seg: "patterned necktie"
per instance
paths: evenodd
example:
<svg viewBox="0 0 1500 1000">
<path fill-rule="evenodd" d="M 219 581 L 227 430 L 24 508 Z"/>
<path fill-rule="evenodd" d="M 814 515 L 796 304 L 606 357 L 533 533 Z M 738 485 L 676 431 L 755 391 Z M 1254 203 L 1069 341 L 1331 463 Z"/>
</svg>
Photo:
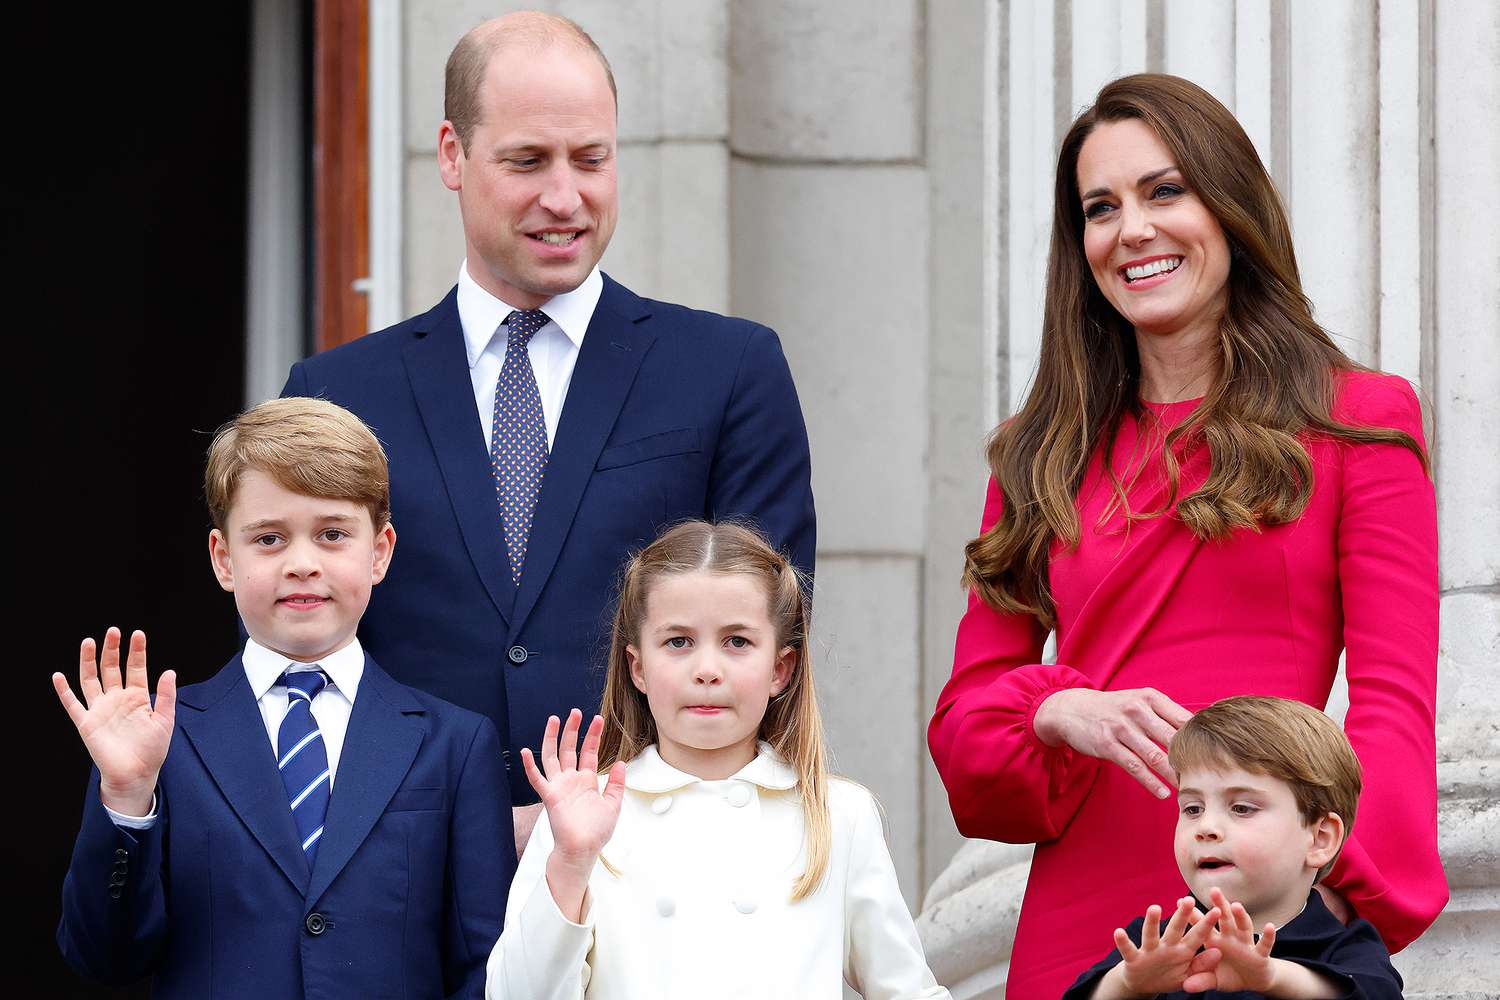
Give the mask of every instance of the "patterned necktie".
<svg viewBox="0 0 1500 1000">
<path fill-rule="evenodd" d="M 287 687 L 288 707 L 278 732 L 279 768 L 305 855 L 311 868 L 316 856 L 331 795 L 331 775 L 326 751 L 317 722 L 311 711 L 311 702 L 329 681 L 321 670 L 288 672 L 281 676 Z"/>
<path fill-rule="evenodd" d="M 507 319 L 508 339 L 505 356 L 496 386 L 490 451 L 504 534 L 514 584 L 519 584 L 525 559 L 529 530 L 548 457 L 546 426 L 538 387 L 527 349 L 530 340 L 550 319 L 540 310 L 514 310 Z"/>
</svg>

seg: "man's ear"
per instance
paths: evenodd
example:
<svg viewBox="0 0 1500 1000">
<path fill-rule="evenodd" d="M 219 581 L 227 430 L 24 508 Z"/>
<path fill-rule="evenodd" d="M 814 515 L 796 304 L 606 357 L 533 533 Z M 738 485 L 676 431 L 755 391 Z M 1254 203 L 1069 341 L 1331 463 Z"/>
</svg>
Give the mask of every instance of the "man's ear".
<svg viewBox="0 0 1500 1000">
<path fill-rule="evenodd" d="M 445 120 L 440 124 L 438 140 L 438 161 L 440 176 L 445 186 L 450 190 L 457 191 L 461 189 L 463 173 L 466 159 L 461 139 L 450 121 Z"/>
<path fill-rule="evenodd" d="M 208 541 L 211 564 L 216 578 L 224 591 L 233 592 L 234 586 L 232 562 L 227 541 L 216 527 L 210 531 Z"/>
<path fill-rule="evenodd" d="M 773 697 L 781 694 L 786 690 L 794 675 L 799 658 L 799 653 L 796 648 L 788 646 L 783 648 L 778 654 L 777 659 L 773 667 L 771 693 Z"/>
<path fill-rule="evenodd" d="M 1330 863 L 1337 854 L 1343 843 L 1345 832 L 1345 824 L 1338 814 L 1329 812 L 1312 824 L 1310 828 L 1311 836 L 1310 845 L 1305 861 L 1307 867 L 1316 870 Z"/>
<path fill-rule="evenodd" d="M 372 585 L 380 583 L 386 574 L 392 557 L 396 540 L 396 534 L 393 525 L 388 521 L 382 529 L 376 533 L 373 546 Z"/>
<path fill-rule="evenodd" d="M 631 679 L 635 687 L 642 693 L 646 693 L 642 663 L 637 648 L 633 645 L 627 644 L 625 648 Z"/>
</svg>

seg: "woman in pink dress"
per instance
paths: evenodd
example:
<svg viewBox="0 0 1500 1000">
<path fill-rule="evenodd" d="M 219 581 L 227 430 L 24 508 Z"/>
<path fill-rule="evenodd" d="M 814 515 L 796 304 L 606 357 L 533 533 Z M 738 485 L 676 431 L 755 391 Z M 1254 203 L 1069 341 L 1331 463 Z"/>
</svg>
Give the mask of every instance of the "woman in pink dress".
<svg viewBox="0 0 1500 1000">
<path fill-rule="evenodd" d="M 969 606 L 958 629 L 954 668 L 929 728 L 929 744 L 964 835 L 1037 845 L 1010 966 L 1009 999 L 1055 998 L 1110 945 L 1112 929 L 1184 892 L 1171 852 L 1176 812 L 1164 747 L 1194 709 L 1231 694 L 1278 695 L 1324 707 L 1343 651 L 1351 698 L 1344 727 L 1363 764 L 1366 786 L 1351 838 L 1321 891 L 1337 915 L 1369 918 L 1394 952 L 1423 932 L 1448 899 L 1436 844 L 1434 712 L 1438 608 L 1435 508 L 1416 397 L 1406 381 L 1359 367 L 1315 323 L 1301 287 L 1284 210 L 1248 136 L 1205 90 L 1173 76 L 1137 75 L 1109 83 L 1069 130 L 1060 151 L 1040 363 L 1032 390 L 1018 414 L 998 427 L 989 444 L 990 480 L 980 535 L 965 548 Z M 1056 664 L 1039 663 L 1045 636 L 1057 630 Z"/>
</svg>

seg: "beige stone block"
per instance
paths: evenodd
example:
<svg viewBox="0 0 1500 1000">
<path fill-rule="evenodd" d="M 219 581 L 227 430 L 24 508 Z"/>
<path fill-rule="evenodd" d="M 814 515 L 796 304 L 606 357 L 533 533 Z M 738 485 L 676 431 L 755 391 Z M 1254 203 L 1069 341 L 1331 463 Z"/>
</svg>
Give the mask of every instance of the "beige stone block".
<svg viewBox="0 0 1500 1000">
<path fill-rule="evenodd" d="M 730 18 L 731 65 L 730 114 L 733 151 L 766 158 L 909 161 L 921 156 L 920 75 L 924 59 L 918 4 L 911 0 L 733 0 Z"/>
<path fill-rule="evenodd" d="M 659 148 L 660 198 L 655 228 L 658 245 L 659 293 L 654 297 L 720 313 L 729 311 L 730 254 L 729 203 L 729 158 L 726 144 L 721 141 L 665 142 Z"/>
<path fill-rule="evenodd" d="M 917 707 L 919 695 L 918 656 L 919 560 L 907 557 L 841 556 L 820 552 L 817 571 L 812 656 L 834 769 L 871 789 L 885 811 L 887 834 L 903 892 L 914 913 L 922 890 L 917 884 L 920 811 L 918 790 L 922 743 Z"/>
<path fill-rule="evenodd" d="M 818 505 L 820 550 L 919 554 L 923 549 L 926 488 L 928 313 L 928 205 L 925 171 L 908 166 L 783 166 L 737 161 L 732 169 L 732 310 L 770 325 L 780 333 L 798 389 L 811 440 L 814 490 Z"/>
<path fill-rule="evenodd" d="M 620 96 L 618 135 L 621 143 L 657 139 L 663 135 L 662 111 L 660 99 L 662 62 L 659 49 L 660 7 L 658 0 L 636 0 L 627 4 L 614 0 L 555 0 L 554 11 L 573 20 L 589 33 L 609 61 Z"/>
<path fill-rule="evenodd" d="M 465 257 L 465 245 L 457 195 L 445 188 L 439 176 L 434 153 L 416 153 L 407 156 L 404 203 L 403 276 L 404 301 L 408 313 L 415 314 L 430 308 L 456 283 L 459 266 Z"/>
<path fill-rule="evenodd" d="M 724 139 L 729 135 L 729 17 L 727 0 L 660 0 L 660 71 L 662 127 L 665 137 Z"/>
<path fill-rule="evenodd" d="M 1500 703 L 1500 632 L 1500 595 L 1493 593 L 1460 593 L 1443 596 L 1440 612 L 1439 668 L 1437 698 L 1437 748 L 1439 761 L 1468 761 L 1486 759 L 1500 764 L 1500 727 L 1496 723 L 1496 710 Z M 1500 786 L 1500 772 L 1495 779 Z"/>
<path fill-rule="evenodd" d="M 659 213 L 661 181 L 659 148 L 655 143 L 639 144 L 625 143 L 618 148 L 617 171 L 620 211 L 615 233 L 601 260 L 601 266 L 606 273 L 639 294 L 659 298 L 660 275 L 656 221 Z"/>
</svg>

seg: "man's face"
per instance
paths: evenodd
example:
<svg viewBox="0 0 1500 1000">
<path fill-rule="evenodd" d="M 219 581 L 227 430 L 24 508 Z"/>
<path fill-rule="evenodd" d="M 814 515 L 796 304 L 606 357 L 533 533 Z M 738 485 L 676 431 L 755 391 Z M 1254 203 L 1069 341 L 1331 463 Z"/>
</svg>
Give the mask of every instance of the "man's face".
<svg viewBox="0 0 1500 1000">
<path fill-rule="evenodd" d="M 536 51 L 518 44 L 500 48 L 491 59 L 480 95 L 481 119 L 472 131 L 467 154 L 449 122 L 444 122 L 439 135 L 439 166 L 445 185 L 458 192 L 470 274 L 482 287 L 516 308 L 537 308 L 554 296 L 578 287 L 599 261 L 614 231 L 618 213 L 616 177 L 616 108 L 602 65 L 593 54 L 567 43 L 554 43 Z"/>
</svg>

